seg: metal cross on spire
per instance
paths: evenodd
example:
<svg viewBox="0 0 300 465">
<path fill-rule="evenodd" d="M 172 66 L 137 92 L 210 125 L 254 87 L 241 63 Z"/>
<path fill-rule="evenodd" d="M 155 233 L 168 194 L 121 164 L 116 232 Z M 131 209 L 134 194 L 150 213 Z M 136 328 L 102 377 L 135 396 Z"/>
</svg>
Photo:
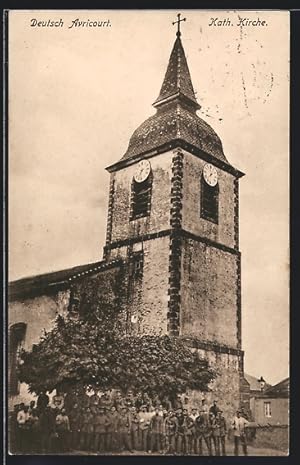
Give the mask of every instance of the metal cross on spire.
<svg viewBox="0 0 300 465">
<path fill-rule="evenodd" d="M 180 29 L 180 22 L 185 21 L 186 21 L 186 18 L 182 18 L 182 19 L 180 18 L 181 14 L 179 12 L 177 15 L 178 20 L 173 22 L 172 21 L 172 25 L 178 24 L 176 25 L 178 25 L 177 34 L 176 32 L 177 37 L 180 37 L 181 34 Z"/>
</svg>

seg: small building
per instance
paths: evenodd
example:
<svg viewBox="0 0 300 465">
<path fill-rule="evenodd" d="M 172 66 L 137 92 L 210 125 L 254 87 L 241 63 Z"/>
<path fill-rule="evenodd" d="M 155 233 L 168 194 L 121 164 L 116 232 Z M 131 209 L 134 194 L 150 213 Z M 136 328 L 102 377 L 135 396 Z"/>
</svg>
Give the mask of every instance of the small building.
<svg viewBox="0 0 300 465">
<path fill-rule="evenodd" d="M 258 425 L 289 425 L 289 378 L 286 378 L 274 386 L 272 386 L 257 394 L 250 400 L 251 404 L 251 410 L 253 414 L 254 420 Z"/>
</svg>

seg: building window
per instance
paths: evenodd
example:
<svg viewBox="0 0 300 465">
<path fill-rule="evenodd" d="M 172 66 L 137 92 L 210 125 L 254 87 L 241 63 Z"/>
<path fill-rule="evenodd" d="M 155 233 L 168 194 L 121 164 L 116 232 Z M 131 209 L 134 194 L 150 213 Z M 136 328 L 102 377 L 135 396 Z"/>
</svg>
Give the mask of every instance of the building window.
<svg viewBox="0 0 300 465">
<path fill-rule="evenodd" d="M 265 417 L 266 417 L 270 418 L 271 416 L 271 402 L 264 402 L 264 413 Z"/>
<path fill-rule="evenodd" d="M 138 279 L 142 278 L 143 274 L 143 252 L 135 252 L 132 254 L 131 261 L 131 275 L 134 279 Z"/>
<path fill-rule="evenodd" d="M 132 220 L 150 215 L 151 201 L 152 181 L 152 177 L 150 174 L 147 179 L 143 182 L 139 183 L 134 180 L 132 181 L 131 192 L 131 212 L 130 219 Z"/>
<path fill-rule="evenodd" d="M 208 185 L 205 181 L 202 175 L 201 182 L 201 194 L 200 201 L 201 205 L 200 210 L 200 216 L 205 219 L 209 221 L 213 222 L 217 224 L 218 222 L 219 198 L 219 185 L 217 184 L 213 187 Z"/>
<path fill-rule="evenodd" d="M 139 252 L 133 252 L 130 254 L 129 263 L 129 284 L 128 282 L 129 297 L 132 298 L 134 294 L 138 284 L 142 282 L 143 274 L 143 252 L 141 251 Z"/>
<path fill-rule="evenodd" d="M 20 352 L 23 346 L 25 339 L 26 328 L 27 324 L 21 322 L 11 326 L 9 333 L 9 362 L 8 371 L 9 393 L 10 396 L 17 395 L 19 392 L 19 382 L 17 374 L 17 369 L 20 358 Z"/>
</svg>

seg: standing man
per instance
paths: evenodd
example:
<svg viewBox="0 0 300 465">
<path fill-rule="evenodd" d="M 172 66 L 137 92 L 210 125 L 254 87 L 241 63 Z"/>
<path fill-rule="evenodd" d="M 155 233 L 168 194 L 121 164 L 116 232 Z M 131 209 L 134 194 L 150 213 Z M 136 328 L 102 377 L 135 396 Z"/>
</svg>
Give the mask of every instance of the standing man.
<svg viewBox="0 0 300 465">
<path fill-rule="evenodd" d="M 178 410 L 183 408 L 183 404 L 180 394 L 178 394 L 175 399 L 173 403 L 173 406 L 175 411 L 179 411 Z"/>
<path fill-rule="evenodd" d="M 221 454 L 222 456 L 226 456 L 226 440 L 227 428 L 226 421 L 223 415 L 223 411 L 221 409 L 218 413 L 217 417 L 217 421 L 219 425 L 220 431 L 220 438 Z"/>
<path fill-rule="evenodd" d="M 188 414 L 187 408 L 183 410 L 184 420 L 184 434 L 185 452 L 188 456 L 192 453 L 193 449 L 193 434 L 194 422 L 192 418 Z"/>
<path fill-rule="evenodd" d="M 199 414 L 197 409 L 196 408 L 192 408 L 191 414 L 190 417 L 191 417 L 193 421 L 192 434 L 192 453 L 197 454 L 197 443 L 196 418 L 198 418 Z"/>
<path fill-rule="evenodd" d="M 143 398 L 141 390 L 140 392 L 139 390 L 135 398 L 135 406 L 137 410 L 137 412 L 139 412 L 143 404 Z"/>
<path fill-rule="evenodd" d="M 142 405 L 139 412 L 140 424 L 139 428 L 140 430 L 140 441 L 142 450 L 146 452 L 150 450 L 150 445 L 148 444 L 149 440 L 149 434 L 150 422 L 152 415 L 151 413 L 147 411 L 147 407 L 146 405 Z"/>
<path fill-rule="evenodd" d="M 118 428 L 119 434 L 119 440 L 121 451 L 125 449 L 132 453 L 131 438 L 130 434 L 131 430 L 131 419 L 126 407 L 123 407 L 119 416 Z"/>
<path fill-rule="evenodd" d="M 55 432 L 55 416 L 50 406 L 48 406 L 40 413 L 40 420 L 41 442 L 41 446 L 42 452 L 46 453 L 52 451 L 52 443 Z"/>
<path fill-rule="evenodd" d="M 246 419 L 242 417 L 239 410 L 236 413 L 236 415 L 233 420 L 232 425 L 234 432 L 234 455 L 237 456 L 239 455 L 239 444 L 241 443 L 243 448 L 243 452 L 246 457 L 247 453 L 247 443 L 245 429 L 248 425 L 249 423 Z"/>
<path fill-rule="evenodd" d="M 100 399 L 100 403 L 101 407 L 102 407 L 108 412 L 110 409 L 112 405 L 112 403 L 111 394 L 109 390 L 105 389 L 105 390 L 101 398 Z"/>
<path fill-rule="evenodd" d="M 110 451 L 116 451 L 119 447 L 118 434 L 119 414 L 116 409 L 116 408 L 113 404 L 110 409 L 110 412 L 108 413 L 109 423 L 107 430 L 107 450 Z"/>
<path fill-rule="evenodd" d="M 44 392 L 46 391 L 41 391 L 38 397 L 37 402 L 37 408 L 39 412 L 39 413 L 45 409 L 48 406 L 49 402 L 49 396 Z"/>
<path fill-rule="evenodd" d="M 196 453 L 195 452 L 195 442 L 196 432 L 195 419 L 197 416 L 195 418 L 195 413 L 194 415 L 187 415 L 186 418 L 186 431 L 185 436 L 186 452 L 188 455 Z M 192 412 L 193 412 L 197 409 L 193 409 Z"/>
<path fill-rule="evenodd" d="M 64 401 L 64 408 L 66 411 L 67 415 L 69 415 L 74 405 L 77 404 L 77 400 L 76 398 L 75 391 L 72 387 L 71 389 L 69 389 L 65 396 Z"/>
<path fill-rule="evenodd" d="M 144 391 L 143 398 L 143 405 L 146 405 L 147 411 L 149 412 L 151 411 L 152 403 L 151 399 L 146 391 L 145 393 Z"/>
<path fill-rule="evenodd" d="M 211 428 L 209 416 L 209 415 L 205 408 L 196 419 L 195 421 L 196 427 L 196 451 L 197 449 L 202 457 L 203 453 L 203 440 L 205 443 L 208 451 L 208 455 L 210 456 L 212 455 L 211 446 Z"/>
<path fill-rule="evenodd" d="M 104 452 L 105 450 L 106 438 L 106 434 L 108 423 L 109 423 L 104 411 L 103 407 L 99 407 L 98 409 L 98 413 L 96 415 L 95 422 L 94 452 Z"/>
<path fill-rule="evenodd" d="M 165 453 L 168 454 L 175 454 L 176 450 L 176 437 L 178 429 L 178 422 L 177 418 L 175 414 L 172 410 L 170 410 L 165 420 L 165 432 L 166 442 L 165 447 L 166 445 Z"/>
<path fill-rule="evenodd" d="M 70 429 L 70 439 L 69 443 L 71 448 L 74 449 L 78 449 L 79 446 L 81 441 L 80 441 L 82 414 L 77 403 L 75 402 L 72 408 L 70 408 L 68 416 L 69 417 Z"/>
<path fill-rule="evenodd" d="M 28 435 L 28 424 L 29 416 L 28 407 L 27 405 L 26 407 L 24 403 L 22 403 L 21 402 L 19 411 L 17 415 L 17 420 L 18 434 L 20 451 L 24 453 L 26 451 Z"/>
<path fill-rule="evenodd" d="M 220 455 L 220 427 L 216 416 L 212 413 L 210 413 L 210 417 L 212 436 L 212 441 L 214 445 L 215 455 L 218 456 Z"/>
<path fill-rule="evenodd" d="M 217 405 L 217 400 L 214 400 L 212 405 L 209 410 L 209 413 L 214 413 L 212 414 L 216 417 L 219 410 L 219 407 Z"/>
<path fill-rule="evenodd" d="M 140 449 L 139 432 L 139 427 L 140 419 L 139 415 L 138 415 L 135 407 L 131 407 L 131 441 L 132 447 L 135 451 Z"/>
<path fill-rule="evenodd" d="M 92 446 L 92 442 L 94 429 L 93 420 L 93 415 L 89 406 L 85 410 L 82 415 L 81 426 L 80 442 L 80 446 L 83 450 L 87 450 L 87 451 L 91 450 Z"/>
<path fill-rule="evenodd" d="M 94 408 L 95 413 L 97 411 L 98 413 L 98 406 L 100 402 L 99 392 L 99 388 L 95 388 L 94 390 L 94 394 L 90 397 L 90 405 L 92 413 Z"/>
<path fill-rule="evenodd" d="M 183 455 L 184 451 L 184 443 L 185 435 L 184 437 L 185 431 L 185 418 L 183 414 L 183 411 L 180 407 L 177 411 L 177 419 L 178 423 L 177 434 L 177 441 L 176 448 L 177 454 L 182 455 Z"/>
<path fill-rule="evenodd" d="M 130 389 L 129 391 L 128 389 L 127 395 L 124 400 L 124 404 L 127 409 L 130 410 L 135 404 L 135 399 L 133 395 L 133 391 Z"/>
<path fill-rule="evenodd" d="M 65 409 L 62 409 L 58 415 L 56 417 L 56 431 L 58 435 L 59 449 L 59 451 L 65 452 L 69 450 L 69 442 L 70 426 L 69 419 L 66 413 Z"/>
<path fill-rule="evenodd" d="M 159 414 L 159 408 L 155 408 L 155 413 L 152 417 L 150 421 L 150 425 L 151 445 L 151 453 L 155 450 L 160 453 L 162 453 L 162 445 L 163 433 L 164 421 L 163 417 Z"/>
<path fill-rule="evenodd" d="M 121 413 L 122 407 L 124 407 L 124 400 L 122 396 L 121 392 L 119 389 L 115 391 L 115 395 L 114 398 L 113 403 L 118 413 Z"/>
</svg>

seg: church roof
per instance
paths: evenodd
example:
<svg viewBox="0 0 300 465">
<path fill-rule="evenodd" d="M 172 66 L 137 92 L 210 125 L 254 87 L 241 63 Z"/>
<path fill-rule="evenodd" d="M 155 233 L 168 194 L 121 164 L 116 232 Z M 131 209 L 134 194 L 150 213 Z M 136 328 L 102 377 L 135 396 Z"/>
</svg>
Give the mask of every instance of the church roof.
<svg viewBox="0 0 300 465">
<path fill-rule="evenodd" d="M 156 114 L 152 116 L 142 123 L 134 132 L 130 139 L 128 149 L 120 161 L 129 160 L 164 145 L 177 140 L 187 143 L 204 152 L 210 156 L 228 165 L 229 164 L 224 154 L 221 140 L 211 126 L 196 114 L 197 109 L 201 108 L 197 102 L 188 66 L 179 33 L 177 36 L 170 57 L 167 69 L 159 95 L 153 105 L 157 109 Z"/>
<path fill-rule="evenodd" d="M 197 102 L 191 78 L 182 43 L 179 36 L 177 36 L 170 57 L 167 69 L 161 89 L 158 97 L 154 103 L 156 107 L 160 105 L 162 101 L 180 93 L 192 102 L 194 103 L 196 108 L 200 108 L 200 106 Z"/>
<path fill-rule="evenodd" d="M 139 154 L 150 151 L 157 147 L 165 144 L 174 140 L 182 140 L 200 149 L 209 155 L 223 162 L 228 163 L 223 152 L 222 144 L 220 139 L 210 125 L 182 105 L 178 104 L 169 103 L 165 109 L 150 117 L 137 128 L 130 139 L 129 145 L 123 159 L 128 159 L 134 157 Z"/>
<path fill-rule="evenodd" d="M 96 262 L 82 265 L 62 270 L 21 279 L 9 282 L 8 285 L 8 297 L 10 302 L 19 299 L 39 295 L 42 293 L 52 292 L 60 288 L 68 287 L 74 281 L 88 275 L 107 270 L 107 269 L 121 266 L 122 260 L 115 260 L 108 262 L 104 260 Z"/>
</svg>

